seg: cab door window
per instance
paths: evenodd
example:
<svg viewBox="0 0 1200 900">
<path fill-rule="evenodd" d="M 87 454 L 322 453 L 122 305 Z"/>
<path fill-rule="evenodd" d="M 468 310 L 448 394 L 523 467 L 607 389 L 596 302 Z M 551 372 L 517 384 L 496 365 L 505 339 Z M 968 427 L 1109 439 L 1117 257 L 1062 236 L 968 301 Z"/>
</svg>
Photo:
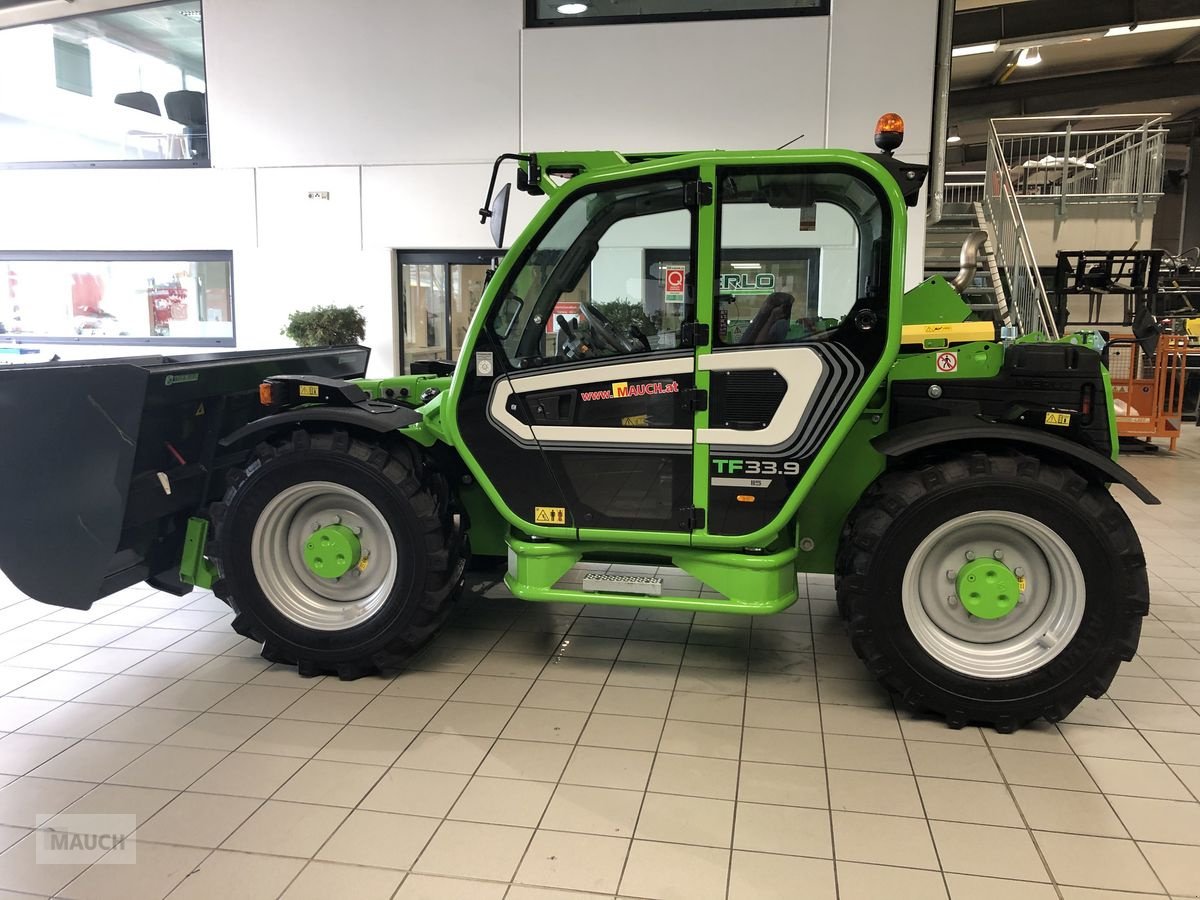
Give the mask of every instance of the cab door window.
<svg viewBox="0 0 1200 900">
<path fill-rule="evenodd" d="M 846 171 L 759 171 L 723 174 L 720 193 L 716 298 L 716 347 L 770 346 L 829 336 L 844 325 L 852 313 L 867 308 L 878 322 L 887 309 L 883 262 L 887 250 L 882 239 L 884 215 L 879 196 L 859 177 Z"/>
<path fill-rule="evenodd" d="M 564 208 L 554 223 L 526 253 L 495 307 L 489 324 L 512 369 L 519 370 L 674 350 L 681 347 L 683 325 L 694 319 L 695 301 L 691 278 L 695 215 L 686 202 L 684 179 L 672 178 L 596 190 L 580 194 Z M 668 262 L 648 248 L 670 250 L 674 259 Z"/>
</svg>

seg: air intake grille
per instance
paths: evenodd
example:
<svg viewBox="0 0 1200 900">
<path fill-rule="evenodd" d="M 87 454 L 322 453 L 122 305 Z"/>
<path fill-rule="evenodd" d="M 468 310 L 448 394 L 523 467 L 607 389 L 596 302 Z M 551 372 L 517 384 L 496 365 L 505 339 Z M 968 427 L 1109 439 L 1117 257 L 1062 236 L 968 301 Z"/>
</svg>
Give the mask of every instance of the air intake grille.
<svg viewBox="0 0 1200 900">
<path fill-rule="evenodd" d="M 786 382 L 780 374 L 773 370 L 748 370 L 732 372 L 713 371 L 710 383 L 710 407 L 709 426 L 715 428 L 729 428 L 750 430 L 764 427 L 769 423 L 779 406 L 786 391 Z"/>
</svg>

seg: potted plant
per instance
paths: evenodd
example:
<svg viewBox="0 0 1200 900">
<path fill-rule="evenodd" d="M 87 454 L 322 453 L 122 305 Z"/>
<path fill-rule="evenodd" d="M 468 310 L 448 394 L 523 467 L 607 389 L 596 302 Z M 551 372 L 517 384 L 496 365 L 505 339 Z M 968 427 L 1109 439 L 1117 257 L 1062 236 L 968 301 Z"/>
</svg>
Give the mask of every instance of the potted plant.
<svg viewBox="0 0 1200 900">
<path fill-rule="evenodd" d="M 301 347 L 328 346 L 357 343 L 363 339 L 365 334 L 365 320 L 358 308 L 348 306 L 342 307 L 324 305 L 305 311 L 296 311 L 289 314 L 287 327 L 280 332 Z"/>
</svg>

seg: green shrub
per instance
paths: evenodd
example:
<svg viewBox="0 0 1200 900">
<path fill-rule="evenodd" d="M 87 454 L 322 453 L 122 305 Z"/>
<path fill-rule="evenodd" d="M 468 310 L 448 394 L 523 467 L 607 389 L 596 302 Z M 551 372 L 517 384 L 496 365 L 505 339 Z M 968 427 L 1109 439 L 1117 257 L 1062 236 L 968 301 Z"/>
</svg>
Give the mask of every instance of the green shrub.
<svg viewBox="0 0 1200 900">
<path fill-rule="evenodd" d="M 362 340 L 365 334 L 365 320 L 358 308 L 327 305 L 308 310 L 289 313 L 287 327 L 280 332 L 302 347 L 326 346 L 356 343 Z"/>
</svg>

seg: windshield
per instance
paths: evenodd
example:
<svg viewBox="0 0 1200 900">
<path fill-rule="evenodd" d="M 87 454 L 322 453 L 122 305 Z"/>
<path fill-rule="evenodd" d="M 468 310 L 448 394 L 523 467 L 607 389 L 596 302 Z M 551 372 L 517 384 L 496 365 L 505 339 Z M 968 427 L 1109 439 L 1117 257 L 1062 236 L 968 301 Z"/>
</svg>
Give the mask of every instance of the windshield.
<svg viewBox="0 0 1200 900">
<path fill-rule="evenodd" d="M 511 275 L 489 324 L 512 364 L 520 369 L 556 361 L 667 349 L 679 345 L 679 331 L 694 309 L 694 297 L 689 297 L 675 266 L 650 259 L 649 248 L 690 247 L 693 228 L 692 215 L 685 207 L 683 179 L 673 178 L 586 192 L 572 199 Z"/>
</svg>

